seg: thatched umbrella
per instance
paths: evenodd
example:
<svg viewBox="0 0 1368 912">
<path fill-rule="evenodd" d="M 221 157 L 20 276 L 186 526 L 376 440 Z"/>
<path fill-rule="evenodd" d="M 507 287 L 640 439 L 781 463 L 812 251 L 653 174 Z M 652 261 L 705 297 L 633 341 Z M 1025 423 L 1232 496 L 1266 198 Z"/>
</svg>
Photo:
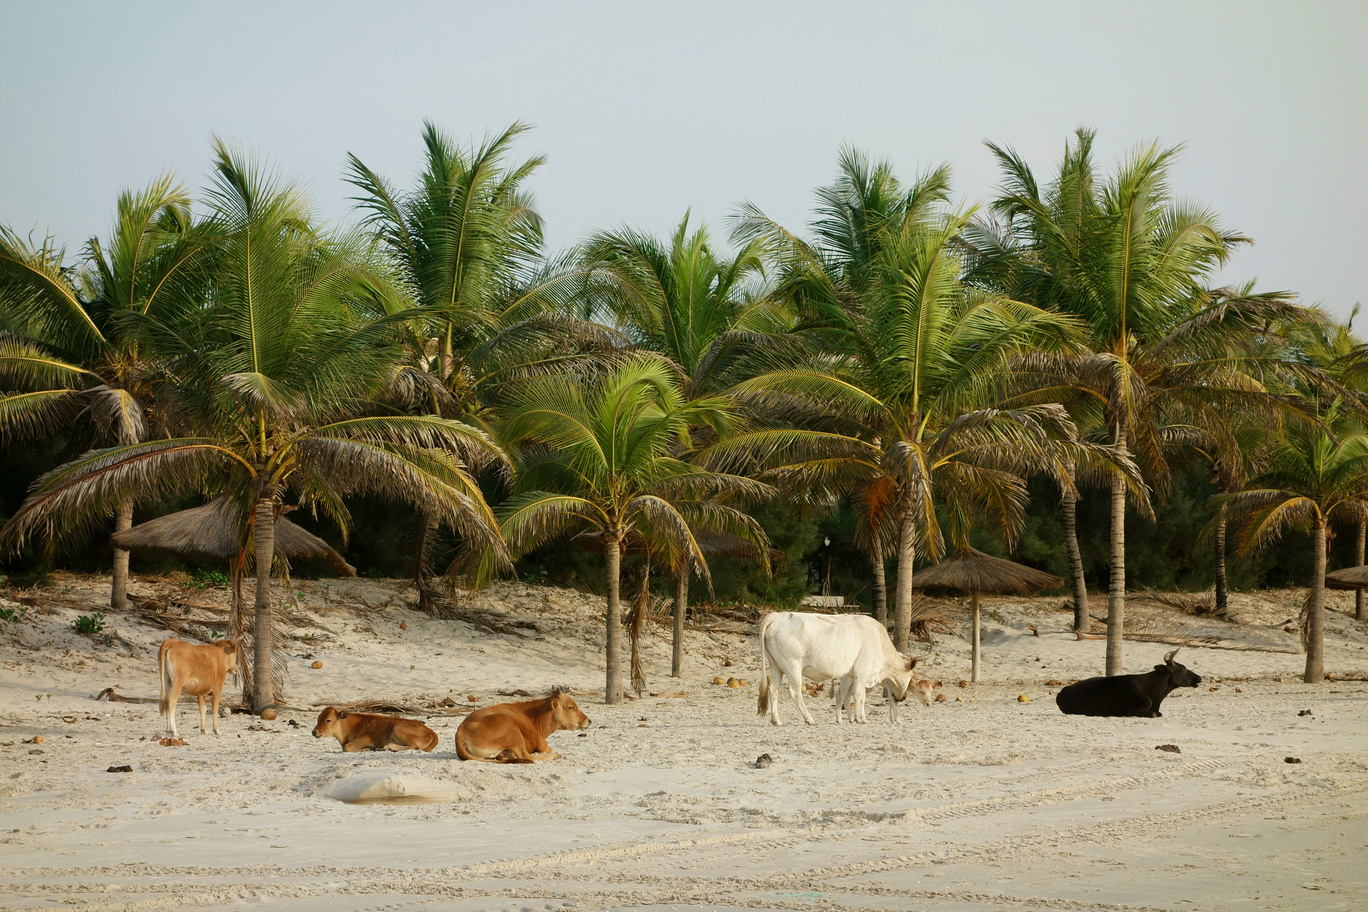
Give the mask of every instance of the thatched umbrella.
<svg viewBox="0 0 1368 912">
<path fill-rule="evenodd" d="M 966 548 L 939 563 L 915 574 L 913 588 L 928 589 L 950 589 L 970 592 L 972 599 L 972 659 L 971 680 L 976 684 L 979 680 L 980 654 L 980 618 L 979 597 L 981 593 L 1029 595 L 1042 590 L 1064 585 L 1062 578 L 1007 560 L 988 555 L 971 548 Z"/>
<path fill-rule="evenodd" d="M 1368 588 L 1368 565 L 1361 565 L 1355 567 L 1345 568 L 1325 575 L 1325 584 L 1327 588 L 1339 590 L 1360 590 Z"/>
<path fill-rule="evenodd" d="M 231 505 L 225 498 L 217 498 L 201 506 L 160 517 L 110 536 L 115 547 L 131 551 L 155 551 L 181 557 L 200 557 L 233 562 L 243 553 L 244 544 L 241 526 L 232 513 Z M 288 559 L 323 558 L 341 575 L 356 576 L 356 569 L 325 541 L 282 517 L 275 521 L 275 554 Z"/>
<path fill-rule="evenodd" d="M 163 516 L 114 534 L 110 540 L 116 547 L 131 551 L 153 551 L 180 557 L 197 557 L 227 561 L 229 566 L 231 585 L 231 605 L 229 621 L 232 637 L 243 633 L 241 584 L 244 557 L 248 554 L 245 523 L 235 513 L 231 501 L 220 497 L 198 507 Z M 324 558 L 340 575 L 355 576 L 357 571 L 334 549 L 321 539 L 282 517 L 277 517 L 274 524 L 275 533 L 274 548 L 276 554 L 285 559 Z M 241 669 L 244 683 L 244 703 L 252 691 L 251 670 L 244 665 Z M 277 653 L 277 659 L 283 661 L 284 653 Z"/>
</svg>

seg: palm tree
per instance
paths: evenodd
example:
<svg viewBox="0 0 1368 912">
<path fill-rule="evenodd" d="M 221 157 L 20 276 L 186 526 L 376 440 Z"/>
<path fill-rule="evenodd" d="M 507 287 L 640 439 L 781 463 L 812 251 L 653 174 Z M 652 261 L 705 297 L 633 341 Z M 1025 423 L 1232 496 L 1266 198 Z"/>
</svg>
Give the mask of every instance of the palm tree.
<svg viewBox="0 0 1368 912">
<path fill-rule="evenodd" d="M 735 389 L 759 408 L 799 415 L 800 428 L 763 427 L 739 434 L 715 447 L 714 459 L 754 458 L 768 470 L 763 477 L 791 490 L 824 497 L 847 491 L 861 504 L 877 578 L 887 539 L 897 557 L 894 642 L 901 651 L 907 648 L 911 622 L 913 564 L 918 544 L 933 557 L 941 553 L 943 538 L 933 499 L 938 493 L 947 506 L 953 540 L 964 544 L 974 518 L 986 511 L 997 515 L 1009 539 L 1020 520 L 1027 493 L 1017 472 L 1030 464 L 1057 463 L 1057 444 L 1073 438 L 1072 426 L 1061 408 L 1045 404 L 1015 409 L 997 409 L 998 386 L 1012 355 L 1032 349 L 1058 350 L 1075 329 L 1071 318 L 1012 300 L 984 295 L 964 286 L 957 239 L 973 212 L 947 212 L 948 172 L 940 168 L 903 190 L 886 162 L 872 166 L 856 152 L 843 152 L 841 179 L 822 191 L 816 245 L 799 240 L 752 207 L 744 211 L 737 230 L 741 238 L 765 238 L 781 259 L 780 291 L 793 301 L 804 321 L 799 327 L 823 353 L 739 383 Z"/>
<path fill-rule="evenodd" d="M 196 278 L 196 267 L 206 248 L 206 232 L 192 228 L 189 197 L 169 173 L 138 192 L 123 192 L 118 199 L 115 225 L 107 248 L 94 237 L 86 244 L 84 269 L 64 266 L 64 251 L 47 239 L 38 246 L 0 225 L 0 300 L 15 325 L 25 328 L 18 334 L 0 333 L 0 384 L 10 392 L 0 393 L 0 436 L 23 440 L 59 433 L 77 419 L 86 419 L 98 439 L 127 446 L 147 439 L 157 373 L 131 330 L 127 315 L 154 315 Z M 115 547 L 110 604 L 116 611 L 126 607 L 129 552 Z M 134 504 L 131 500 L 115 506 L 115 533 L 131 528 Z"/>
<path fill-rule="evenodd" d="M 597 274 L 596 294 L 584 297 L 591 316 L 618 326 L 635 347 L 655 352 L 668 359 L 683 379 L 681 392 L 686 402 L 698 397 L 725 396 L 731 384 L 752 372 L 746 369 L 759 355 L 782 348 L 790 339 L 791 320 L 783 307 L 757 292 L 756 283 L 763 273 L 762 243 L 754 240 L 729 258 L 716 253 L 705 226 L 690 233 L 687 212 L 666 244 L 652 236 L 627 228 L 595 234 L 582 247 L 581 258 L 586 270 Z M 684 551 L 673 565 L 676 581 L 672 675 L 682 674 L 684 618 L 687 610 L 691 565 Z"/>
<path fill-rule="evenodd" d="M 1338 391 L 1346 403 L 1368 404 L 1368 349 L 1353 332 L 1353 323 L 1360 311 L 1357 303 L 1344 323 L 1329 322 L 1309 328 L 1298 337 L 1298 347 L 1308 361 L 1326 371 L 1343 389 Z M 1368 542 L 1368 510 L 1360 512 L 1356 519 L 1355 566 L 1365 564 L 1365 546 Z M 1363 590 L 1355 591 L 1355 619 L 1368 622 L 1368 601 Z M 1358 432 L 1368 431 L 1368 426 L 1361 415 L 1352 429 Z M 1350 423 L 1346 420 L 1346 431 Z"/>
<path fill-rule="evenodd" d="M 1324 679 L 1323 634 L 1327 533 L 1331 520 L 1342 518 L 1358 520 L 1368 496 L 1368 435 L 1358 432 L 1336 433 L 1336 425 L 1341 425 L 1339 404 L 1333 404 L 1316 421 L 1288 421 L 1280 438 L 1273 442 L 1264 457 L 1268 467 L 1247 489 L 1217 499 L 1227 505 L 1234 516 L 1245 520 L 1241 533 L 1242 554 L 1274 541 L 1286 526 L 1310 530 L 1313 544 L 1313 572 L 1301 633 L 1306 651 L 1305 683 L 1319 683 Z"/>
<path fill-rule="evenodd" d="M 683 397 L 680 377 L 671 364 L 655 354 L 641 353 L 624 358 L 606 373 L 530 380 L 512 401 L 500 432 L 521 458 L 516 494 L 499 508 L 502 534 L 516 552 L 525 552 L 576 528 L 598 534 L 607 564 L 606 702 L 621 702 L 622 621 L 620 571 L 622 553 L 634 538 L 667 543 L 705 579 L 710 579 L 706 560 L 695 534 L 696 529 L 716 530 L 753 543 L 763 555 L 767 541 L 754 519 L 722 501 L 730 496 L 760 497 L 772 492 L 764 485 L 741 477 L 705 470 L 676 456 L 691 447 L 690 428 L 704 426 L 716 434 L 724 433 L 734 419 L 732 404 L 720 397 Z"/>
<path fill-rule="evenodd" d="M 0 538 L 16 546 L 35 533 L 54 536 L 107 514 L 127 500 L 192 491 L 225 495 L 237 505 L 239 523 L 250 531 L 255 553 L 254 704 L 259 711 L 275 702 L 277 689 L 270 670 L 274 648 L 270 577 L 275 556 L 274 524 L 290 495 L 347 527 L 346 495 L 371 493 L 431 509 L 473 548 L 487 552 L 494 563 L 507 563 L 495 520 L 466 466 L 501 459 L 503 454 L 480 430 L 448 418 L 388 414 L 366 400 L 388 377 L 401 353 L 386 324 L 371 317 L 394 309 L 395 288 L 369 245 L 356 237 L 332 238 L 319 233 L 298 190 L 282 187 L 231 148 L 216 139 L 214 183 L 208 194 L 213 224 L 220 237 L 208 266 L 209 299 L 184 298 L 176 309 L 139 319 L 140 336 L 165 364 L 180 420 L 195 434 L 93 451 L 41 477 Z"/>
<path fill-rule="evenodd" d="M 542 263 L 542 221 L 524 184 L 545 161 L 541 156 L 510 163 L 511 145 L 530 128 L 518 122 L 476 147 L 462 148 L 431 123 L 424 124 L 425 165 L 413 190 L 401 191 L 351 154 L 347 180 L 363 193 L 356 201 L 365 215 L 365 222 L 393 259 L 414 306 L 388 316 L 406 335 L 408 358 L 387 398 L 408 411 L 483 422 L 483 412 L 502 384 L 531 373 L 559 369 L 580 355 L 573 342 L 602 343 L 602 333 L 566 315 L 592 275 L 561 262 Z M 432 566 L 439 552 L 436 513 L 422 510 L 415 529 L 414 576 L 421 608 L 431 613 L 436 607 Z"/>
<path fill-rule="evenodd" d="M 1245 237 L 1221 229 L 1212 211 L 1170 199 L 1167 171 L 1181 149 L 1145 145 L 1131 154 L 1107 183 L 1098 178 L 1092 160 L 1093 132 L 1079 129 L 1076 145 L 1067 144 L 1056 179 L 1042 189 L 1028 166 L 1012 150 L 989 144 L 1004 173 L 1004 185 L 993 209 L 1006 219 L 1010 237 L 1004 241 L 988 228 L 969 241 L 976 248 L 976 269 L 1019 297 L 1084 319 L 1092 352 L 1056 369 L 1044 367 L 1062 395 L 1091 397 L 1099 407 L 1117 460 L 1137 454 L 1162 494 L 1168 477 L 1163 445 L 1173 439 L 1163 428 L 1199 427 L 1209 432 L 1220 427 L 1222 412 L 1236 401 L 1265 393 L 1259 370 L 1277 371 L 1280 363 L 1268 353 L 1252 353 L 1270 326 L 1306 318 L 1287 295 L 1208 291 L 1203 283 Z M 1121 672 L 1126 579 L 1124 526 L 1127 484 L 1121 475 L 1111 480 L 1111 566 L 1108 602 L 1106 674 Z"/>
</svg>

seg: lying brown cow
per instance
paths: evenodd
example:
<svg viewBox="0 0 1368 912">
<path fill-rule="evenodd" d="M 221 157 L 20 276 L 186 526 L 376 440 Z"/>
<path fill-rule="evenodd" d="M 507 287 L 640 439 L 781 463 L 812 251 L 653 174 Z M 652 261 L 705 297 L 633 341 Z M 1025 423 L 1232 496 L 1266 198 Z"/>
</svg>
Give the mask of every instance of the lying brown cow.
<svg viewBox="0 0 1368 912">
<path fill-rule="evenodd" d="M 399 751 L 413 749 L 431 752 L 439 742 L 435 732 L 421 722 L 395 717 L 338 710 L 330 706 L 320 713 L 312 735 L 316 738 L 335 737 L 345 752 L 358 752 L 366 750 Z"/>
<path fill-rule="evenodd" d="M 226 675 L 230 672 L 237 676 L 240 647 L 236 641 L 229 639 L 210 644 L 196 645 L 169 637 L 160 645 L 158 657 L 161 687 L 159 703 L 160 715 L 168 717 L 167 731 L 174 736 L 178 735 L 176 720 L 177 704 L 182 692 L 197 697 L 201 716 L 201 732 L 208 733 L 205 718 L 205 696 L 212 693 L 213 728 L 215 735 L 220 734 L 218 722 L 220 697 Z"/>
<path fill-rule="evenodd" d="M 557 689 L 549 697 L 537 700 L 492 705 L 473 712 L 462 721 L 455 736 L 457 753 L 461 760 L 477 760 L 502 763 L 528 763 L 562 757 L 550 748 L 546 737 L 556 730 L 581 730 L 589 728 L 590 720 L 578 707 L 574 700 Z"/>
</svg>

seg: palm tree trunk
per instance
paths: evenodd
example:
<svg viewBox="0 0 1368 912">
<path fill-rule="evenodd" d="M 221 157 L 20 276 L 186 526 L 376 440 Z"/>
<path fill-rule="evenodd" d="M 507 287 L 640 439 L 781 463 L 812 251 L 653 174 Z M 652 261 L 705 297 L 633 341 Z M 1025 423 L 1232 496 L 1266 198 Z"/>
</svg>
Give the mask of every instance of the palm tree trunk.
<svg viewBox="0 0 1368 912">
<path fill-rule="evenodd" d="M 1309 599 L 1304 637 L 1306 656 L 1304 683 L 1320 683 L 1324 678 L 1323 655 L 1323 623 L 1326 557 L 1326 523 L 1318 519 L 1313 528 L 1313 542 L 1314 548 L 1312 585 Z"/>
<path fill-rule="evenodd" d="M 875 617 L 880 623 L 886 626 L 888 618 L 887 605 L 887 587 L 883 553 L 880 545 L 876 542 L 872 547 L 870 556 L 873 575 L 873 598 Z"/>
<path fill-rule="evenodd" d="M 1125 567 L 1125 531 L 1126 485 L 1125 480 L 1120 474 L 1113 476 L 1111 486 L 1111 567 L 1108 600 L 1106 662 L 1105 672 L 1108 677 L 1122 673 L 1122 643 L 1124 623 L 1126 578 Z M 1114 447 L 1121 456 L 1127 455 L 1126 433 L 1124 424 L 1119 418 L 1114 433 Z"/>
<path fill-rule="evenodd" d="M 110 608 L 117 611 L 126 609 L 129 563 L 130 553 L 126 550 L 114 548 Z M 126 531 L 132 527 L 133 503 L 119 505 L 116 512 L 114 529 L 115 533 Z"/>
<path fill-rule="evenodd" d="M 1227 503 L 1221 502 L 1217 508 L 1215 535 L 1215 612 L 1218 617 L 1226 617 L 1228 613 L 1228 594 L 1226 560 L 1227 518 Z"/>
<path fill-rule="evenodd" d="M 254 533 L 256 572 L 254 649 L 254 710 L 259 712 L 275 703 L 274 676 L 272 672 L 272 662 L 274 650 L 274 626 L 270 600 L 270 579 L 274 550 L 274 498 L 264 497 L 257 502 Z"/>
<path fill-rule="evenodd" d="M 1368 541 L 1368 520 L 1361 519 L 1358 525 L 1356 547 L 1356 566 L 1362 566 L 1365 561 L 1365 545 Z M 1365 599 L 1364 590 L 1359 588 L 1356 592 L 1355 603 L 1355 616 L 1358 621 L 1368 621 L 1368 604 Z"/>
<path fill-rule="evenodd" d="M 622 615 L 620 597 L 620 576 L 621 552 L 617 536 L 609 534 L 606 538 L 605 554 L 607 569 L 607 612 L 606 673 L 605 702 L 610 705 L 622 702 L 623 697 L 620 672 L 622 645 Z"/>
<path fill-rule="evenodd" d="M 629 619 L 630 637 L 630 655 L 631 685 L 639 700 L 647 684 L 640 654 L 640 637 L 645 614 L 648 609 L 650 594 L 649 586 L 651 566 L 648 553 L 644 566 L 639 590 L 631 610 Z"/>
<path fill-rule="evenodd" d="M 1065 541 L 1067 557 L 1074 596 L 1074 630 L 1085 631 L 1089 628 L 1088 597 L 1080 546 L 1078 542 L 1076 520 L 1077 494 L 1072 490 L 1065 489 L 1062 498 L 1062 510 Z M 1070 481 L 1074 481 L 1074 472 L 1070 466 Z"/>
<path fill-rule="evenodd" d="M 971 668 L 971 683 L 978 683 L 980 679 L 980 614 L 979 591 L 972 591 L 972 623 Z"/>
<path fill-rule="evenodd" d="M 895 648 L 900 652 L 905 653 L 909 647 L 912 603 L 913 564 L 915 556 L 914 521 L 910 509 L 902 522 L 900 533 L 896 585 L 895 620 L 893 636 Z"/>
<path fill-rule="evenodd" d="M 435 616 L 437 607 L 436 591 L 428 584 L 431 576 L 429 559 L 433 554 L 439 523 L 437 513 L 423 510 L 417 518 L 419 527 L 416 531 L 412 569 L 414 583 L 418 596 L 418 608 L 430 616 Z"/>
<path fill-rule="evenodd" d="M 672 668 L 671 675 L 676 678 L 682 677 L 682 669 L 684 625 L 688 602 L 689 582 L 689 570 L 686 564 L 684 569 L 677 574 L 676 591 L 673 614 Z"/>
</svg>

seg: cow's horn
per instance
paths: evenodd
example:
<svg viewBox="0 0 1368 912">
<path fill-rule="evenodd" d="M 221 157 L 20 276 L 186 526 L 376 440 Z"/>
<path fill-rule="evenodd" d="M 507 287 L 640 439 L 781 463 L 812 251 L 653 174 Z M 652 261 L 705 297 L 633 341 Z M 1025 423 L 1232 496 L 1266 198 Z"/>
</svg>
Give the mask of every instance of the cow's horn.
<svg viewBox="0 0 1368 912">
<path fill-rule="evenodd" d="M 1165 663 L 1172 663 L 1177 653 L 1181 647 L 1178 647 L 1169 653 L 1165 655 Z"/>
</svg>

